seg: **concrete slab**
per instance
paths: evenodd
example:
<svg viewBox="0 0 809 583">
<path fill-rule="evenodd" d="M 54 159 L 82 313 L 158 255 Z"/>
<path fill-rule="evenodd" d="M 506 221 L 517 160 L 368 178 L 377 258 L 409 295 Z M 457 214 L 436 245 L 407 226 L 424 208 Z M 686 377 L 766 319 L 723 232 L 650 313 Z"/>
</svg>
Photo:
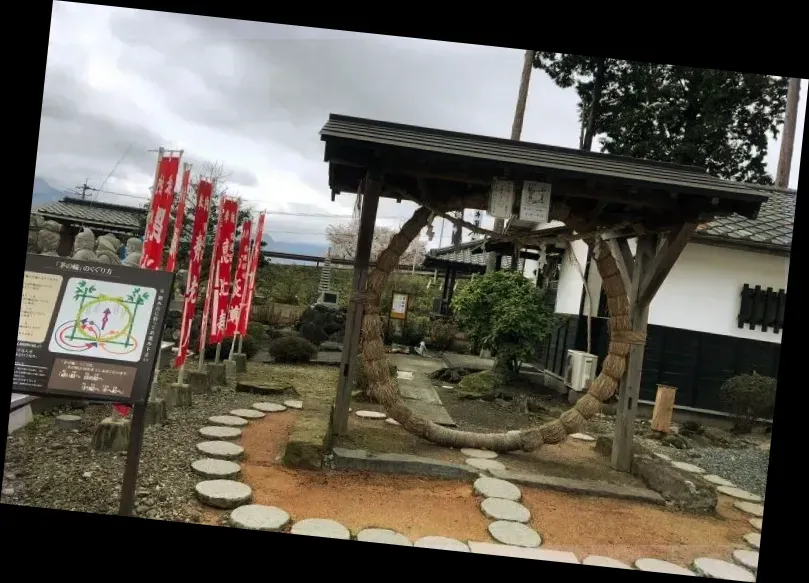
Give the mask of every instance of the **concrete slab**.
<svg viewBox="0 0 809 583">
<path fill-rule="evenodd" d="M 478 476 L 478 470 L 465 465 L 447 462 L 406 454 L 377 454 L 368 452 L 364 450 L 354 450 L 338 447 L 333 448 L 335 470 L 354 470 L 392 474 L 414 475 L 450 479 L 469 479 Z"/>
<path fill-rule="evenodd" d="M 457 425 L 443 406 L 419 401 L 408 400 L 407 405 L 413 412 L 430 420 L 439 425 L 450 427 L 457 427 Z"/>
<path fill-rule="evenodd" d="M 545 475 L 494 469 L 488 471 L 493 477 L 519 484 L 569 493 L 638 501 L 661 505 L 665 505 L 665 499 L 658 493 L 648 489 L 638 487 L 617 485 L 604 482 L 572 479 Z"/>
<path fill-rule="evenodd" d="M 388 357 L 389 361 L 397 367 L 397 370 L 406 371 L 425 374 L 425 376 L 444 367 L 444 363 L 442 359 L 400 354 L 390 354 Z"/>
<path fill-rule="evenodd" d="M 413 400 L 443 406 L 442 402 L 435 388 L 428 382 L 420 382 L 427 381 L 426 377 L 419 377 L 406 382 L 398 382 L 399 394 L 406 400 Z"/>
</svg>

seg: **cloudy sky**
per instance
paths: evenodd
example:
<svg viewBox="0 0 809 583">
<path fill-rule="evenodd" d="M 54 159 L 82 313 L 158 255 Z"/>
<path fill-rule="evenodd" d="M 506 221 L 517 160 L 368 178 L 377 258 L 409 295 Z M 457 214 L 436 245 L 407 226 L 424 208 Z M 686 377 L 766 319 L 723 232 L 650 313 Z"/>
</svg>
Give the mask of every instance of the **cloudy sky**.
<svg viewBox="0 0 809 583">
<path fill-rule="evenodd" d="M 144 203 L 153 178 L 156 155 L 147 151 L 162 146 L 186 151 L 184 159 L 199 166 L 206 160 L 223 162 L 230 173 L 229 190 L 245 198 L 255 210 L 268 210 L 267 227 L 276 240 L 321 243 L 325 225 L 345 220 L 310 215 L 350 215 L 353 199 L 345 195 L 331 203 L 322 146 L 318 133 L 330 112 L 502 137 L 509 136 L 524 52 L 510 49 L 381 36 L 119 8 L 54 2 L 36 173 L 56 188 L 72 188 L 85 181 L 108 192 L 100 199 L 127 204 Z M 575 92 L 557 88 L 542 72 L 533 73 L 522 140 L 576 148 L 579 134 Z M 383 201 L 379 209 L 380 223 L 396 226 L 412 213 L 413 204 Z M 801 146 L 800 137 L 796 143 L 790 185 L 797 186 Z M 803 81 L 797 136 L 802 136 L 807 83 Z M 770 171 L 776 170 L 779 145 L 772 143 L 769 154 Z M 449 244 L 449 228 L 445 228 L 443 243 Z"/>
</svg>

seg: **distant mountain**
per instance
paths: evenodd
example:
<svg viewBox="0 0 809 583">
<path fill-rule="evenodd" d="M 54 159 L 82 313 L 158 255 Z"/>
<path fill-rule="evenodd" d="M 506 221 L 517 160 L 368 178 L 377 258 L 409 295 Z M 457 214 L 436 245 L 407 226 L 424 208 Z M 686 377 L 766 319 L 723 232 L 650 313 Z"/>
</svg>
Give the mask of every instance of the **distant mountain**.
<svg viewBox="0 0 809 583">
<path fill-rule="evenodd" d="M 66 196 L 69 193 L 54 188 L 43 179 L 38 177 L 34 179 L 32 197 L 32 209 L 33 209 L 45 203 L 60 199 Z"/>
<path fill-rule="evenodd" d="M 262 238 L 267 244 L 263 249 L 266 251 L 272 251 L 293 254 L 324 257 L 328 248 L 327 244 L 323 244 L 299 242 L 274 241 L 269 235 Z M 291 260 L 273 258 L 271 262 L 280 264 L 295 263 Z"/>
</svg>

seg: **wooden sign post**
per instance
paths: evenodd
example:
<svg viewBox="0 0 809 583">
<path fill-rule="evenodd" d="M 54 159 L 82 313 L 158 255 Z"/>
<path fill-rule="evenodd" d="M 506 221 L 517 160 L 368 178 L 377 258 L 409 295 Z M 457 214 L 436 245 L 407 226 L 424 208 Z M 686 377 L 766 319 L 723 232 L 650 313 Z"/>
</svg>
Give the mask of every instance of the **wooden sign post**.
<svg viewBox="0 0 809 583">
<path fill-rule="evenodd" d="M 676 393 L 677 388 L 664 385 L 657 385 L 657 390 L 651 423 L 651 428 L 655 431 L 665 433 L 669 433 L 672 419 Z"/>
</svg>

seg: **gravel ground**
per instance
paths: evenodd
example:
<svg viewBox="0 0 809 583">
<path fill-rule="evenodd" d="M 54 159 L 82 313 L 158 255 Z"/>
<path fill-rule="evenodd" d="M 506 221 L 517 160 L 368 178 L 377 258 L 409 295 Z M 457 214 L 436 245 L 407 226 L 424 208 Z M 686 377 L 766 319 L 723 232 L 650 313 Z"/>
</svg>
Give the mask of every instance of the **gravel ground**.
<svg viewBox="0 0 809 583">
<path fill-rule="evenodd" d="M 95 424 L 110 413 L 109 406 L 91 406 L 80 411 L 58 410 L 37 417 L 33 424 L 8 437 L 1 502 L 98 513 L 117 513 L 126 453 L 96 453 L 89 446 Z M 145 433 L 138 480 L 136 515 L 148 518 L 195 522 L 201 519 L 200 506 L 194 501 L 193 488 L 197 480 L 189 467 L 192 462 L 202 456 L 196 452 L 195 445 L 204 440 L 197 432 L 211 415 L 227 414 L 231 410 L 265 399 L 254 395 L 240 394 L 229 389 L 220 392 L 195 396 L 192 409 L 172 409 L 166 426 L 148 426 Z M 54 417 L 67 411 L 83 416 L 82 428 L 77 430 L 58 430 L 53 427 Z M 175 380 L 169 377 L 161 380 L 161 384 Z"/>
</svg>

